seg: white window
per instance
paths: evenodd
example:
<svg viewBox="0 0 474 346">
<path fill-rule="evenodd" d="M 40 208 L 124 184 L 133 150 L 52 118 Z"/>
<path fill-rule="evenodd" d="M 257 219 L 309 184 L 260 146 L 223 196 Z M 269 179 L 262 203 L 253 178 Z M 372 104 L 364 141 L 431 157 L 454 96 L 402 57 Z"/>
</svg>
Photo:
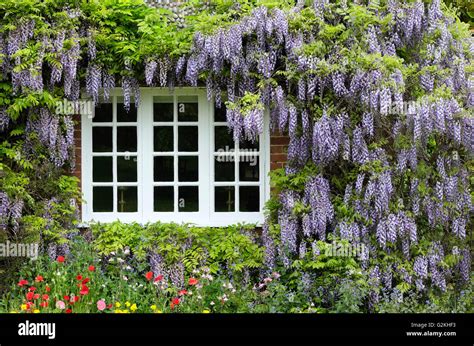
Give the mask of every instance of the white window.
<svg viewBox="0 0 474 346">
<path fill-rule="evenodd" d="M 126 222 L 135 221 L 143 223 L 159 221 L 166 222 L 187 222 L 199 225 L 220 226 L 238 222 L 263 223 L 263 206 L 269 194 L 268 178 L 269 158 L 268 118 L 265 118 L 266 130 L 256 143 L 245 141 L 234 141 L 226 123 L 224 106 L 218 109 L 207 100 L 205 90 L 197 88 L 182 88 L 170 93 L 168 89 L 144 88 L 141 95 L 141 104 L 137 110 L 132 103 L 129 113 L 125 111 L 120 90 L 112 92 L 111 100 L 96 107 L 92 118 L 82 117 L 82 187 L 85 202 L 82 211 L 84 222 L 96 221 L 107 222 L 117 220 Z"/>
</svg>

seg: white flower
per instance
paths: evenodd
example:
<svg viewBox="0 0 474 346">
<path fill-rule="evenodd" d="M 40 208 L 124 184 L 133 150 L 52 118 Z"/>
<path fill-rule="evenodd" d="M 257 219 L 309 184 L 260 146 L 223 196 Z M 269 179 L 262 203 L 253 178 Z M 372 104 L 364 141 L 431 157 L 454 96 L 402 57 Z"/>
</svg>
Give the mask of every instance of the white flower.
<svg viewBox="0 0 474 346">
<path fill-rule="evenodd" d="M 231 291 L 232 293 L 236 293 L 236 289 L 232 289 Z"/>
<path fill-rule="evenodd" d="M 115 256 L 115 252 L 111 252 L 110 254 L 111 256 Z"/>
<path fill-rule="evenodd" d="M 123 276 L 123 280 L 126 281 L 128 281 L 128 277 L 127 276 Z"/>
<path fill-rule="evenodd" d="M 117 261 L 120 263 L 126 262 L 121 258 L 118 258 Z"/>
<path fill-rule="evenodd" d="M 216 304 L 212 301 L 211 300 L 210 305 L 214 306 L 212 305 L 214 305 Z"/>
<path fill-rule="evenodd" d="M 125 248 L 124 253 L 126 255 L 128 255 L 130 252 L 129 248 Z"/>
<path fill-rule="evenodd" d="M 198 294 L 197 299 L 201 300 L 203 298 L 201 297 L 203 296 L 199 295 Z"/>
</svg>

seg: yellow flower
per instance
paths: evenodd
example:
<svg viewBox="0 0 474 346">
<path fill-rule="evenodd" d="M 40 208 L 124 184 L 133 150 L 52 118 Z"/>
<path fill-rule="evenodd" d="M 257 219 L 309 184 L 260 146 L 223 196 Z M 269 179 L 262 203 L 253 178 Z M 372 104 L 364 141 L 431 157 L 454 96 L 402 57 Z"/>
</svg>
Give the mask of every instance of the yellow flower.
<svg viewBox="0 0 474 346">
<path fill-rule="evenodd" d="M 131 304 L 128 300 L 126 303 L 125 301 L 125 306 L 128 307 L 132 306 L 131 305 Z"/>
<path fill-rule="evenodd" d="M 156 310 L 155 313 L 162 313 L 162 310 Z"/>
<path fill-rule="evenodd" d="M 201 312 L 203 313 L 210 313 L 210 311 L 206 309 Z"/>
<path fill-rule="evenodd" d="M 26 304 L 22 304 L 21 306 L 21 310 L 27 310 L 27 305 Z"/>
<path fill-rule="evenodd" d="M 115 305 L 115 307 L 119 308 L 120 306 L 121 308 L 121 303 L 120 302 L 116 302 Z"/>
<path fill-rule="evenodd" d="M 117 309 L 115 311 L 114 309 L 114 313 L 118 314 L 121 313 L 121 310 Z"/>
<path fill-rule="evenodd" d="M 11 311 L 9 312 L 11 313 L 19 313 L 17 311 L 13 310 Z"/>
<path fill-rule="evenodd" d="M 156 305 L 153 305 L 149 308 L 152 308 L 150 309 L 154 311 L 158 308 L 157 307 Z"/>
<path fill-rule="evenodd" d="M 122 313 L 129 313 L 129 311 L 127 308 L 126 310 L 122 310 Z"/>
<path fill-rule="evenodd" d="M 137 310 L 137 306 L 138 305 L 134 304 L 132 306 L 131 304 L 130 310 L 133 312 Z"/>
<path fill-rule="evenodd" d="M 36 309 L 35 310 L 34 308 L 33 313 L 40 313 L 40 310 Z"/>
</svg>

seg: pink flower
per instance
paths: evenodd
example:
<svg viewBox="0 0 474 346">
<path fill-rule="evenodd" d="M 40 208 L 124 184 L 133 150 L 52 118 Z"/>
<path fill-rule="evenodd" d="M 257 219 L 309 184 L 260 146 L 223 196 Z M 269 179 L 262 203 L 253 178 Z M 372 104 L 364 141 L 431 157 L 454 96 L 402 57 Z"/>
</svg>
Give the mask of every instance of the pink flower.
<svg viewBox="0 0 474 346">
<path fill-rule="evenodd" d="M 65 303 L 62 301 L 57 301 L 56 304 L 56 308 L 61 309 L 59 310 L 64 310 L 65 308 Z"/>
<path fill-rule="evenodd" d="M 106 309 L 106 304 L 104 300 L 99 300 L 97 303 L 97 309 L 100 311 L 102 311 Z"/>
</svg>

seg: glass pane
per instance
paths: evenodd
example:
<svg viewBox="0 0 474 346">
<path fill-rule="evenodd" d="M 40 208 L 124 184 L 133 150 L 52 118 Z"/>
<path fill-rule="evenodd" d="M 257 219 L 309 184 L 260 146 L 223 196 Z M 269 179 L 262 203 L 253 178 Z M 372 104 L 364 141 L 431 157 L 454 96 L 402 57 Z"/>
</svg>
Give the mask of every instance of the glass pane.
<svg viewBox="0 0 474 346">
<path fill-rule="evenodd" d="M 216 107 L 214 104 L 214 121 L 217 122 L 225 122 L 227 121 L 226 116 L 226 108 L 223 102 L 221 106 L 222 107 Z"/>
<path fill-rule="evenodd" d="M 178 129 L 178 151 L 198 151 L 198 126 L 180 126 Z"/>
<path fill-rule="evenodd" d="M 239 148 L 241 149 L 245 149 L 249 150 L 258 151 L 259 149 L 259 143 L 257 139 L 253 144 L 252 141 L 247 140 L 243 140 L 239 142 Z"/>
<path fill-rule="evenodd" d="M 159 126 L 160 127 L 154 127 L 154 152 L 166 152 L 173 151 L 173 126 L 167 126 L 163 127 Z"/>
<path fill-rule="evenodd" d="M 93 152 L 112 152 L 112 127 L 93 127 Z"/>
<path fill-rule="evenodd" d="M 215 151 L 228 151 L 232 149 L 234 149 L 234 142 L 233 138 L 232 133 L 229 133 L 229 131 L 228 127 L 224 126 L 216 126 L 215 129 Z"/>
<path fill-rule="evenodd" d="M 215 212 L 231 212 L 235 211 L 235 187 L 228 186 L 230 187 L 215 187 Z"/>
<path fill-rule="evenodd" d="M 215 181 L 234 181 L 235 179 L 235 169 L 233 159 L 234 161 L 234 156 L 220 156 L 215 158 Z"/>
<path fill-rule="evenodd" d="M 113 187 L 93 187 L 93 212 L 113 212 Z"/>
<path fill-rule="evenodd" d="M 240 156 L 239 169 L 239 177 L 240 181 L 259 181 L 259 157 L 254 155 L 247 155 L 245 156 Z"/>
<path fill-rule="evenodd" d="M 239 189 L 239 205 L 240 211 L 245 212 L 259 212 L 259 186 L 241 186 Z"/>
<path fill-rule="evenodd" d="M 118 191 L 117 212 L 137 212 L 138 208 L 137 207 L 137 187 L 118 187 Z"/>
<path fill-rule="evenodd" d="M 155 96 L 154 99 L 153 111 L 154 113 L 154 122 L 173 122 L 173 108 L 174 102 L 172 96 Z"/>
<path fill-rule="evenodd" d="M 179 96 L 178 99 L 177 110 L 178 108 L 178 121 L 198 121 L 198 96 Z"/>
<path fill-rule="evenodd" d="M 93 157 L 93 182 L 113 182 L 112 161 L 112 157 Z"/>
<path fill-rule="evenodd" d="M 125 152 L 127 151 L 132 152 L 137 152 L 137 128 L 134 126 L 128 126 L 122 127 L 117 127 L 117 152 Z"/>
<path fill-rule="evenodd" d="M 174 211 L 174 186 L 164 186 L 162 187 L 154 187 L 154 212 L 170 212 Z"/>
<path fill-rule="evenodd" d="M 198 181 L 198 156 L 180 156 L 178 159 L 178 179 L 181 183 L 182 181 L 191 182 Z"/>
<path fill-rule="evenodd" d="M 188 212 L 199 211 L 199 194 L 197 186 L 184 186 L 179 187 L 178 204 L 178 210 L 181 212 Z"/>
<path fill-rule="evenodd" d="M 130 103 L 130 108 L 128 112 L 127 112 L 125 108 L 124 109 L 123 97 L 118 97 L 117 100 L 117 121 L 120 122 L 136 122 L 137 120 L 137 108 L 135 107 L 135 103 Z"/>
<path fill-rule="evenodd" d="M 117 156 L 117 181 L 122 182 L 137 182 L 137 156 Z"/>
<path fill-rule="evenodd" d="M 154 158 L 154 181 L 174 181 L 174 164 L 173 166 L 174 158 L 171 156 L 158 156 Z"/>
<path fill-rule="evenodd" d="M 95 111 L 94 115 L 93 122 L 112 122 L 113 120 L 113 107 L 112 103 L 100 103 L 95 107 Z"/>
</svg>

